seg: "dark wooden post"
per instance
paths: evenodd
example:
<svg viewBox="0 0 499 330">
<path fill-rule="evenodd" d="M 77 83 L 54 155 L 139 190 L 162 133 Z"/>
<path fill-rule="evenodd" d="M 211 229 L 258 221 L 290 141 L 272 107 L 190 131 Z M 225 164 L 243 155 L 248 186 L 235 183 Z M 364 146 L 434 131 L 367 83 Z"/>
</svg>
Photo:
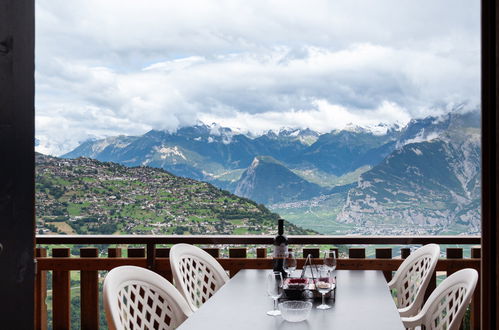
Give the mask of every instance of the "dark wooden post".
<svg viewBox="0 0 499 330">
<path fill-rule="evenodd" d="M 426 301 L 434 290 L 435 290 L 437 286 L 437 281 L 436 272 L 435 270 L 431 276 L 430 281 L 427 288 L 425 292 L 424 298 L 424 302 L 426 302 Z"/>
<path fill-rule="evenodd" d="M 146 248 L 147 264 L 147 268 L 151 270 L 155 270 L 155 244 L 149 243 Z"/>
<path fill-rule="evenodd" d="M 122 249 L 120 248 L 108 248 L 108 257 L 111 258 L 121 258 L 122 256 Z"/>
<path fill-rule="evenodd" d="M 30 329 L 34 327 L 35 274 L 34 259 L 35 223 L 34 200 L 35 191 L 34 168 L 34 64 L 34 0 L 0 0 L 0 7 L 0 187 L 0 289 L 2 304 L 0 315 L 0 327 L 23 329 Z"/>
<path fill-rule="evenodd" d="M 406 259 L 410 254 L 411 253 L 410 248 L 401 248 L 401 257 L 402 259 Z"/>
<path fill-rule="evenodd" d="M 366 258 L 365 249 L 366 248 L 350 248 L 349 251 L 349 258 L 355 259 L 359 258 L 362 259 Z"/>
<path fill-rule="evenodd" d="M 146 255 L 146 250 L 143 248 L 133 248 L 129 247 L 128 249 L 127 247 L 127 256 L 130 258 L 144 258 Z"/>
<path fill-rule="evenodd" d="M 156 248 L 156 258 L 169 258 L 170 250 L 170 248 Z"/>
<path fill-rule="evenodd" d="M 383 259 L 391 259 L 392 257 L 392 249 L 390 248 L 376 248 L 375 253 L 376 258 Z M 392 272 L 390 271 L 383 271 L 384 275 L 388 283 L 389 282 L 390 282 L 392 278 Z"/>
<path fill-rule="evenodd" d="M 245 248 L 230 248 L 229 251 L 229 258 L 246 258 L 247 256 L 247 249 Z"/>
<path fill-rule="evenodd" d="M 170 250 L 170 248 L 157 248 L 155 249 L 156 253 L 156 258 L 169 258 Z M 173 275 L 168 262 L 168 268 L 165 270 L 160 271 L 156 270 L 156 272 L 171 282 L 173 282 Z"/>
<path fill-rule="evenodd" d="M 471 248 L 471 258 L 478 259 L 482 258 L 481 257 L 481 248 L 479 247 L 475 247 Z"/>
<path fill-rule="evenodd" d="M 246 248 L 229 248 L 229 258 L 245 258 L 247 257 L 247 253 Z M 229 269 L 228 268 L 229 272 L 231 278 L 237 274 L 243 267 L 242 263 L 237 262 L 233 261 L 235 262 L 231 262 Z"/>
<path fill-rule="evenodd" d="M 330 256 L 334 255 L 331 253 L 334 252 L 335 254 L 335 256 L 338 260 L 339 256 L 339 249 L 337 248 L 330 248 Z"/>
<path fill-rule="evenodd" d="M 47 289 L 47 271 L 38 271 L 36 275 L 35 296 L 35 329 L 46 330 L 48 325 L 47 322 L 47 307 L 46 303 Z M 47 257 L 47 250 L 44 248 L 36 248 L 36 257 Z"/>
<path fill-rule="evenodd" d="M 310 254 L 312 258 L 320 258 L 320 249 L 318 248 L 303 248 L 303 258 L 308 258 L 306 257 Z"/>
<path fill-rule="evenodd" d="M 220 256 L 220 249 L 218 248 L 203 248 L 204 252 L 205 251 L 215 258 L 219 258 Z"/>
<path fill-rule="evenodd" d="M 447 248 L 446 253 L 447 260 L 448 259 L 462 259 L 463 257 L 463 249 L 461 248 Z M 452 274 L 458 270 L 458 268 L 450 266 L 449 265 L 449 269 L 447 271 L 447 276 L 451 275 Z"/>
<path fill-rule="evenodd" d="M 63 270 L 53 271 L 52 297 L 53 296 L 52 310 L 53 318 L 53 329 L 56 330 L 70 329 L 70 272 Z M 52 251 L 52 258 L 59 258 L 70 257 L 70 248 L 54 248 Z"/>
<path fill-rule="evenodd" d="M 498 87 L 498 54 L 499 44 L 497 37 L 499 26 L 497 19 L 498 12 L 497 1 L 481 0 L 481 74 L 482 148 L 482 210 L 481 214 L 482 220 L 481 226 L 482 240 L 481 245 L 482 249 L 481 270 L 481 306 L 482 310 L 481 329 L 497 329 L 499 325 L 497 317 L 499 313 L 499 286 L 498 282 L 499 274 L 499 214 L 498 210 L 499 200 L 499 162 L 499 155 L 498 151 L 499 141 L 499 117 L 497 113 L 499 92 Z"/>
<path fill-rule="evenodd" d="M 256 254 L 257 258 L 266 258 L 267 256 L 267 249 L 265 248 L 257 248 L 256 250 Z"/>
<path fill-rule="evenodd" d="M 80 283 L 81 291 L 80 297 L 81 329 L 99 329 L 99 304 L 98 271 L 80 271 Z M 80 258 L 94 258 L 98 257 L 98 248 L 80 248 Z"/>
<path fill-rule="evenodd" d="M 480 299 L 480 295 L 481 289 L 480 280 L 479 280 L 476 287 L 471 304 L 471 319 L 470 321 L 471 325 L 471 329 L 474 330 L 480 329 L 480 303 L 481 303 Z M 479 248 L 472 248 L 471 251 L 471 258 L 481 258 L 481 249 Z"/>
</svg>

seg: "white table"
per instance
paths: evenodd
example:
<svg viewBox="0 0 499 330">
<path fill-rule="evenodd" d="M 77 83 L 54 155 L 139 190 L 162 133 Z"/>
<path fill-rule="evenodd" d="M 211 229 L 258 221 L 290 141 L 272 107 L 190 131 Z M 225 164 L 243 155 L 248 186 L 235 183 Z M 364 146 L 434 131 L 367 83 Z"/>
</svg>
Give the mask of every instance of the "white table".
<svg viewBox="0 0 499 330">
<path fill-rule="evenodd" d="M 274 317 L 266 315 L 267 311 L 272 309 L 273 301 L 266 293 L 266 275 L 270 270 L 242 270 L 235 276 L 186 321 L 178 328 L 184 330 L 215 330 L 233 329 L 237 330 L 304 329 L 325 329 L 361 329 L 400 330 L 404 328 L 382 272 L 381 271 L 343 270 L 337 270 L 337 283 L 336 302 L 328 301 L 333 307 L 327 310 L 319 310 L 314 307 L 321 302 L 316 301 L 307 321 L 296 323 L 289 323 L 280 316 Z"/>
</svg>

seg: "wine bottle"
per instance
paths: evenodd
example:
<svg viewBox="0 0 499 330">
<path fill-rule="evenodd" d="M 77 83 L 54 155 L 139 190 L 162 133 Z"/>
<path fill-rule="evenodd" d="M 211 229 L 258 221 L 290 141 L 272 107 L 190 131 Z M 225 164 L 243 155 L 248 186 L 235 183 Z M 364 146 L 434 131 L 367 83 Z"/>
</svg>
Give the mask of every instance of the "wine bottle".
<svg viewBox="0 0 499 330">
<path fill-rule="evenodd" d="M 273 267 L 273 271 L 278 271 L 282 273 L 283 278 L 287 276 L 283 266 L 284 260 L 288 251 L 287 252 L 288 242 L 286 237 L 284 234 L 284 220 L 279 218 L 278 223 L 278 235 L 274 239 L 273 246 L 274 244 L 274 249 L 273 260 L 274 258 Z"/>
</svg>

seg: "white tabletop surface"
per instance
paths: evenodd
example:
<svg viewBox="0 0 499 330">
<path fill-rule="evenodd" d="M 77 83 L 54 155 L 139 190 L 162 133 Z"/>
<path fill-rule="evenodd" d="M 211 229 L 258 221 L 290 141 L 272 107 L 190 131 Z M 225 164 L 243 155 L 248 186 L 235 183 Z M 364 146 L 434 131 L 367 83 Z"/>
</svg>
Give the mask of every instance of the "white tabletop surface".
<svg viewBox="0 0 499 330">
<path fill-rule="evenodd" d="M 337 280 L 336 300 L 327 302 L 333 306 L 329 310 L 319 310 L 314 307 L 321 302 L 316 301 L 309 317 L 306 321 L 295 323 L 286 322 L 281 316 L 269 316 L 265 313 L 273 307 L 272 299 L 266 294 L 266 274 L 271 270 L 241 270 L 197 311 L 178 328 L 184 330 L 214 330 L 233 329 L 237 330 L 304 329 L 377 329 L 388 330 L 395 329 L 399 330 L 404 328 L 382 272 L 381 271 L 345 270 L 336 270 Z"/>
</svg>

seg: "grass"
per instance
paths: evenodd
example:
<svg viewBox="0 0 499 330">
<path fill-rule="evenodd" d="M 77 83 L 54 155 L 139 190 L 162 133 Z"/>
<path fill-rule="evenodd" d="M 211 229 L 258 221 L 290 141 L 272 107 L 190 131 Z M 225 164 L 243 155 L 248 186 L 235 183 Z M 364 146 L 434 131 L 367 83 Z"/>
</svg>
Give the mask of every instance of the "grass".
<svg viewBox="0 0 499 330">
<path fill-rule="evenodd" d="M 82 214 L 82 209 L 87 207 L 91 205 L 90 204 L 89 202 L 83 202 L 85 203 L 77 204 L 72 203 L 68 205 L 67 210 L 69 215 L 72 216 L 78 216 Z"/>
<path fill-rule="evenodd" d="M 367 171 L 372 167 L 369 166 L 363 166 L 354 171 L 345 174 L 341 176 L 337 176 L 320 171 L 316 170 L 307 170 L 293 169 L 292 172 L 299 176 L 308 181 L 319 185 L 320 186 L 330 188 L 337 186 L 345 185 L 353 183 L 357 181 L 361 174 Z"/>
<path fill-rule="evenodd" d="M 194 222 L 201 222 L 205 220 L 206 219 L 195 216 L 189 216 L 188 219 L 189 221 Z"/>
<path fill-rule="evenodd" d="M 236 220 L 230 220 L 228 221 L 234 225 L 243 225 L 244 223 L 244 221 L 239 219 L 234 219 Z"/>
<path fill-rule="evenodd" d="M 73 234 L 77 234 L 76 233 L 73 229 L 68 223 L 64 222 L 49 222 L 47 223 L 55 226 L 62 232 L 69 235 Z"/>
<path fill-rule="evenodd" d="M 248 234 L 248 229 L 246 228 L 236 228 L 235 227 L 233 235 L 234 234 L 235 235 L 243 235 Z"/>
<path fill-rule="evenodd" d="M 322 211 L 314 212 L 309 210 L 309 208 L 302 208 L 298 209 L 276 210 L 272 211 L 277 211 L 284 219 L 302 228 L 314 230 L 322 234 L 344 234 L 349 232 L 354 226 L 350 224 L 340 223 L 330 219 L 334 219 L 337 214 L 330 213 L 326 211 Z"/>
</svg>

